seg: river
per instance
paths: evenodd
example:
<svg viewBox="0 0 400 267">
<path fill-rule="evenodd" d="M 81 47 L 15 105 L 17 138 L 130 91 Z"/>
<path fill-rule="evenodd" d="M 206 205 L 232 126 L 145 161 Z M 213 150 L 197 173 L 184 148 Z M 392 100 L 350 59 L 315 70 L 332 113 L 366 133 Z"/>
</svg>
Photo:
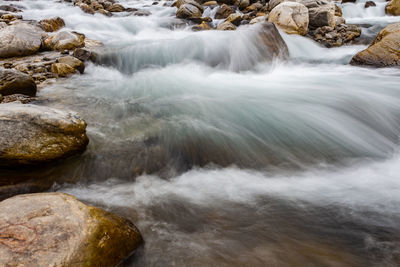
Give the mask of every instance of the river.
<svg viewBox="0 0 400 267">
<path fill-rule="evenodd" d="M 164 6 L 165 0 L 152 5 L 153 1 L 119 1 L 125 6 L 151 11 L 151 16 L 116 16 L 108 18 L 98 14 L 90 15 L 66 2 L 37 0 L 19 2 L 1 1 L 25 6 L 24 19 L 38 19 L 60 16 L 65 20 L 67 28 L 84 33 L 87 38 L 103 41 L 105 50 L 103 65 L 88 64 L 85 73 L 49 85 L 39 92 L 40 104 L 78 111 L 87 122 L 90 143 L 85 153 L 39 173 L 43 177 L 52 178 L 56 181 L 52 189 L 73 194 L 81 200 L 124 215 L 135 223 L 142 233 L 145 241 L 144 247 L 126 262 L 124 266 L 398 266 L 400 262 L 400 162 L 399 145 L 400 123 L 400 71 L 395 68 L 361 68 L 348 65 L 352 56 L 366 47 L 383 27 L 392 22 L 400 21 L 400 17 L 389 17 L 384 14 L 385 1 L 375 1 L 378 5 L 364 10 L 364 1 L 340 4 L 347 22 L 362 25 L 362 37 L 359 44 L 327 49 L 304 37 L 281 34 L 289 47 L 290 60 L 269 60 L 257 38 L 260 25 L 243 26 L 232 32 L 211 31 L 193 32 L 175 19 L 176 8 Z"/>
</svg>

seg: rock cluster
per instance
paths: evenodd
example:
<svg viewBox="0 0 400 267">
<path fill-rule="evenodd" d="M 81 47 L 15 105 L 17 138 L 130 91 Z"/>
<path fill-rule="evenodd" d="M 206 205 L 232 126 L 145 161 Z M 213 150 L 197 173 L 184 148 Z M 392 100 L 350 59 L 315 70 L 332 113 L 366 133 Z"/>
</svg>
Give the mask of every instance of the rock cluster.
<svg viewBox="0 0 400 267">
<path fill-rule="evenodd" d="M 128 12 L 137 11 L 137 9 L 131 8 L 125 8 L 123 5 L 119 4 L 112 0 L 74 0 L 74 5 L 79 7 L 82 11 L 86 13 L 91 14 L 99 13 L 108 16 L 112 16 L 114 12 L 115 13 L 124 12 Z M 71 0 L 70 1 L 67 2 L 71 2 Z"/>
<path fill-rule="evenodd" d="M 216 29 L 217 30 L 234 30 L 242 25 L 249 24 L 262 23 L 266 21 L 274 23 L 281 29 L 289 34 L 295 34 L 307 36 L 328 47 L 339 46 L 349 42 L 360 36 L 361 29 L 354 25 L 348 25 L 342 17 L 342 13 L 339 7 L 329 0 L 270 0 L 269 2 L 244 0 L 230 1 L 224 0 L 203 2 L 192 0 L 177 0 L 172 6 L 177 6 L 177 18 L 184 19 L 192 23 L 199 23 L 191 28 L 195 31 Z M 214 17 L 203 17 L 204 11 L 209 8 L 207 14 L 215 14 Z"/>
<path fill-rule="evenodd" d="M 361 29 L 355 25 L 347 24 L 340 24 L 334 27 L 326 26 L 320 27 L 314 30 L 310 30 L 308 33 L 310 37 L 327 47 L 337 47 L 350 42 L 361 35 Z"/>
</svg>

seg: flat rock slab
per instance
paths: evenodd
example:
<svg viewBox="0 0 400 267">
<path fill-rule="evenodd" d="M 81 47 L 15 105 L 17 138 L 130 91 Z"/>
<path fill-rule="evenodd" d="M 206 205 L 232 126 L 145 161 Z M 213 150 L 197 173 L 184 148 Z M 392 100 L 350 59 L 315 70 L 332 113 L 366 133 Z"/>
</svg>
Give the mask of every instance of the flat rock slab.
<svg viewBox="0 0 400 267">
<path fill-rule="evenodd" d="M 10 167 L 22 165 L 29 165 L 47 162 L 69 156 L 84 151 L 88 143 L 88 139 L 86 135 L 86 122 L 81 119 L 76 113 L 57 109 L 30 104 L 8 103 L 6 104 L 0 104 L 0 166 Z"/>
<path fill-rule="evenodd" d="M 35 194 L 19 195 L 0 202 L 0 266 L 109 266 L 115 266 L 132 253 L 142 242 L 141 235 L 135 226 L 129 221 L 116 215 L 95 207 L 88 206 L 80 202 L 73 196 L 61 193 L 39 193 Z"/>
</svg>

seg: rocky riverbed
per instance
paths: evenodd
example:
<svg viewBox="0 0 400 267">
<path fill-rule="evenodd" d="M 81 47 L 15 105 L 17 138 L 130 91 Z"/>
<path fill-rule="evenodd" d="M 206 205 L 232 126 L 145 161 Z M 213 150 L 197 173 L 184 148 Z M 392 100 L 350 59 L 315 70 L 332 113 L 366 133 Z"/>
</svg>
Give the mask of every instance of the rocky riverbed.
<svg viewBox="0 0 400 267">
<path fill-rule="evenodd" d="M 397 224 L 399 203 L 398 148 L 400 101 L 399 87 L 400 43 L 400 1 L 269 0 L 206 1 L 196 0 L 158 1 L 136 0 L 0 1 L 0 200 L 0 265 L 56 266 L 210 266 L 264 266 L 270 264 L 281 266 L 303 265 L 330 266 L 395 266 L 399 264 L 400 229 Z"/>
</svg>

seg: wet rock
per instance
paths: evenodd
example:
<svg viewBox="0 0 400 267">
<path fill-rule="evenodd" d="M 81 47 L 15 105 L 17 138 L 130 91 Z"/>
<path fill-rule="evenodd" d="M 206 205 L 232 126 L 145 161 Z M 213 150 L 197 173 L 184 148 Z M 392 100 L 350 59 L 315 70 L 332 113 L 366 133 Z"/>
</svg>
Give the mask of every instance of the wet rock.
<svg viewBox="0 0 400 267">
<path fill-rule="evenodd" d="M 93 14 L 95 13 L 94 9 L 89 6 L 88 4 L 84 3 L 80 3 L 76 5 L 82 10 L 82 11 L 86 13 L 94 15 Z"/>
<path fill-rule="evenodd" d="M 333 27 L 335 26 L 335 8 L 334 4 L 330 3 L 329 4 L 323 5 L 317 7 L 311 8 L 308 9 L 309 13 L 309 24 L 312 28 L 316 28 L 324 26 L 328 26 Z"/>
<path fill-rule="evenodd" d="M 7 22 L 8 23 L 9 23 L 16 20 L 21 20 L 22 18 L 22 16 L 21 15 L 13 14 L 3 14 L 1 17 L 2 20 Z"/>
<path fill-rule="evenodd" d="M 343 0 L 340 2 L 345 3 L 354 3 L 357 1 L 355 0 Z"/>
<path fill-rule="evenodd" d="M 86 61 L 90 59 L 92 52 L 88 50 L 83 48 L 78 48 L 74 50 L 73 55 L 73 56 L 81 61 Z"/>
<path fill-rule="evenodd" d="M 208 1 L 204 3 L 203 2 L 203 6 L 216 6 L 219 4 L 215 1 Z"/>
<path fill-rule="evenodd" d="M 388 66 L 400 66 L 400 23 L 394 23 L 389 25 L 379 32 L 372 44 L 366 49 L 356 54 L 351 60 L 350 64 L 355 65 L 361 65 L 381 67 Z"/>
<path fill-rule="evenodd" d="M 207 22 L 203 21 L 201 24 L 193 26 L 192 29 L 193 31 L 197 31 L 210 30 L 211 28 Z"/>
<path fill-rule="evenodd" d="M 63 32 L 59 32 L 54 35 L 47 38 L 44 42 L 44 46 L 46 49 L 53 50 L 61 51 L 66 50 L 74 50 L 72 49 L 83 47 L 85 43 L 85 36 L 82 34 L 76 32 L 62 31 Z"/>
<path fill-rule="evenodd" d="M 339 6 L 335 4 L 335 16 L 342 17 L 342 11 L 340 7 Z"/>
<path fill-rule="evenodd" d="M 223 4 L 217 11 L 215 15 L 215 19 L 225 19 L 231 14 L 235 13 L 235 12 L 232 8 L 225 4 Z"/>
<path fill-rule="evenodd" d="M 5 58 L 10 57 L 30 55 L 36 53 L 40 49 L 44 32 L 38 27 L 25 23 L 20 23 L 13 25 L 0 29 L 0 58 Z"/>
<path fill-rule="evenodd" d="M 121 5 L 119 4 L 113 4 L 109 7 L 105 9 L 108 11 L 111 12 L 122 12 L 126 9 Z"/>
<path fill-rule="evenodd" d="M 217 30 L 221 30 L 225 31 L 230 30 L 236 30 L 236 26 L 230 22 L 226 21 L 222 23 L 217 26 Z"/>
<path fill-rule="evenodd" d="M 147 16 L 151 15 L 151 12 L 146 10 L 138 10 L 140 11 L 133 12 L 132 15 L 137 16 Z"/>
<path fill-rule="evenodd" d="M 53 63 L 51 66 L 51 72 L 57 76 L 58 77 L 66 77 L 76 72 L 75 68 L 74 68 L 68 64 L 64 63 Z"/>
<path fill-rule="evenodd" d="M 176 2 L 176 7 L 179 8 L 183 5 L 186 4 L 190 4 L 196 7 L 202 12 L 204 11 L 204 9 L 201 4 L 200 4 L 197 2 L 193 0 L 179 0 L 177 1 Z"/>
<path fill-rule="evenodd" d="M 83 62 L 75 57 L 71 56 L 65 56 L 58 59 L 57 60 L 58 63 L 61 63 L 66 64 L 73 68 L 77 70 L 82 74 L 84 72 L 85 68 L 85 66 Z"/>
<path fill-rule="evenodd" d="M 280 28 L 289 34 L 295 34 L 304 35 L 307 33 L 309 21 L 308 9 L 302 4 L 294 2 L 284 2 L 275 7 L 270 13 L 268 17 L 268 21 L 276 24 Z"/>
<path fill-rule="evenodd" d="M 371 1 L 367 1 L 364 6 L 366 8 L 376 6 L 375 2 Z"/>
<path fill-rule="evenodd" d="M 238 4 L 240 10 L 244 10 L 245 9 L 250 5 L 250 1 L 248 0 L 240 0 L 239 2 L 239 6 Z"/>
<path fill-rule="evenodd" d="M 238 13 L 232 13 L 234 14 L 230 14 L 227 18 L 226 21 L 230 22 L 236 26 L 239 26 L 241 21 L 242 21 L 242 16 Z"/>
<path fill-rule="evenodd" d="M 67 157 L 84 151 L 88 143 L 88 139 L 86 135 L 86 124 L 76 113 L 61 110 L 29 104 L 8 103 L 0 105 L 0 166 L 7 167 L 38 164 L 47 162 Z"/>
<path fill-rule="evenodd" d="M 252 19 L 249 23 L 250 24 L 263 23 L 267 21 L 267 16 L 263 16 L 261 17 L 257 17 Z"/>
<path fill-rule="evenodd" d="M 261 10 L 263 7 L 263 5 L 261 3 L 257 2 L 252 4 L 243 10 L 245 11 L 243 12 L 247 13 L 249 12 Z"/>
<path fill-rule="evenodd" d="M 1 103 L 5 103 L 18 102 L 24 104 L 30 103 L 31 102 L 37 98 L 21 94 L 13 94 L 11 95 L 3 96 L 0 102 Z"/>
<path fill-rule="evenodd" d="M 130 221 L 102 209 L 86 205 L 80 202 L 73 196 L 61 193 L 40 193 L 15 196 L 0 202 L 0 254 L 1 262 L 6 266 L 94 266 L 105 267 L 117 265 L 142 244 L 142 238 L 139 231 Z"/>
<path fill-rule="evenodd" d="M 334 27 L 326 26 L 320 27 L 314 30 L 310 30 L 308 33 L 311 38 L 327 47 L 337 47 L 350 42 L 357 38 L 361 35 L 361 29 L 354 25 L 344 24 L 340 24 Z"/>
<path fill-rule="evenodd" d="M 39 21 L 39 23 L 44 31 L 49 32 L 53 32 L 57 31 L 65 26 L 65 23 L 63 19 L 59 17 L 54 18 L 46 19 Z"/>
<path fill-rule="evenodd" d="M 12 5 L 1 5 L 0 7 L 0 11 L 1 10 L 9 12 L 21 12 L 22 10 Z"/>
<path fill-rule="evenodd" d="M 0 94 L 4 96 L 15 94 L 22 94 L 30 96 L 36 96 L 37 87 L 35 83 L 31 77 L 27 74 L 12 70 L 4 69 L 0 69 Z"/>
<path fill-rule="evenodd" d="M 265 45 L 265 49 L 264 49 L 269 60 L 278 57 L 282 59 L 287 59 L 289 54 L 287 45 L 283 39 L 274 23 L 265 22 L 260 25 L 260 41 Z"/>
<path fill-rule="evenodd" d="M 347 23 L 346 22 L 344 18 L 343 17 L 335 16 L 335 25 L 337 26 L 343 24 Z"/>
<path fill-rule="evenodd" d="M 400 14 L 400 0 L 390 0 L 386 6 L 385 10 L 386 14 L 397 16 L 399 16 Z"/>
<path fill-rule="evenodd" d="M 182 4 L 184 5 L 180 6 L 178 10 L 176 15 L 178 18 L 185 19 L 189 19 L 198 18 L 202 17 L 202 13 L 199 8 L 191 4 Z"/>
</svg>

